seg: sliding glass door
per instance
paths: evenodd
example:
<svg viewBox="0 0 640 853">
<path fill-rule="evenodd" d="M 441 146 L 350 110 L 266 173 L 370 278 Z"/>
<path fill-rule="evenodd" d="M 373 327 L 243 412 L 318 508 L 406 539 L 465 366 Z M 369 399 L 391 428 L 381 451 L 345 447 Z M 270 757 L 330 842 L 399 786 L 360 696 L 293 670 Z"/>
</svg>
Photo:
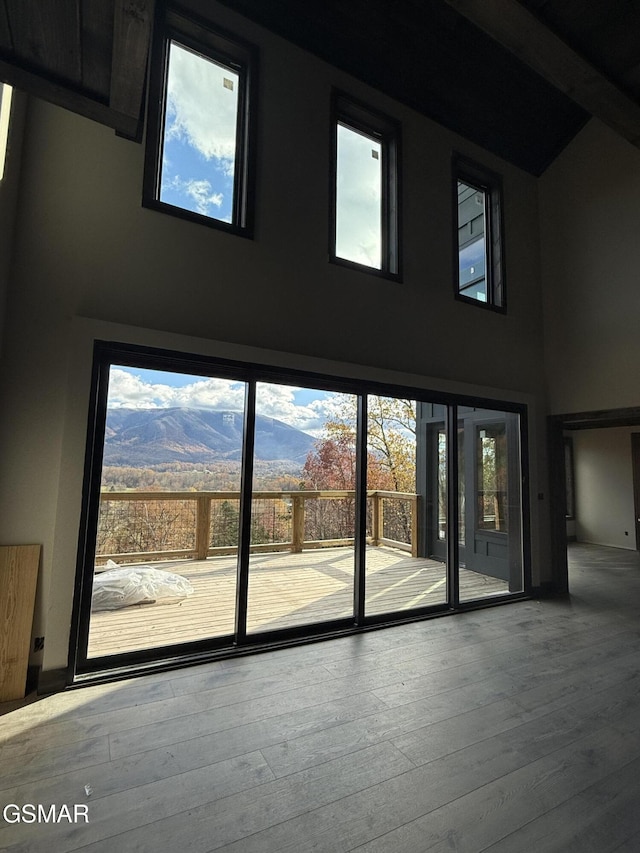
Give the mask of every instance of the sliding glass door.
<svg viewBox="0 0 640 853">
<path fill-rule="evenodd" d="M 251 533 L 247 615 L 247 634 L 311 626 L 342 619 L 353 620 L 354 600 L 355 483 L 357 444 L 356 414 L 357 400 L 355 395 L 304 387 L 295 387 L 274 383 L 258 382 L 256 386 L 255 438 L 252 469 Z"/>
<path fill-rule="evenodd" d="M 113 364 L 109 367 L 94 561 L 89 568 L 92 583 L 87 655 L 90 659 L 234 635 L 239 528 L 238 524 L 244 421 L 245 382 L 214 376 L 206 377 Z"/>
<path fill-rule="evenodd" d="M 482 401 L 424 399 L 417 389 L 397 388 L 227 363 L 144 354 L 137 363 L 136 352 L 104 344 L 97 365 L 85 491 L 86 518 L 80 545 L 78 595 L 75 610 L 78 670 L 259 643 L 398 620 L 526 591 L 523 527 L 525 495 L 522 489 L 522 411 L 468 404 Z"/>
<path fill-rule="evenodd" d="M 447 604 L 446 541 L 446 449 L 444 427 L 444 407 L 405 398 L 375 395 L 367 395 L 367 490 L 368 518 L 366 562 L 365 613 L 366 617 L 386 615 Z"/>
</svg>

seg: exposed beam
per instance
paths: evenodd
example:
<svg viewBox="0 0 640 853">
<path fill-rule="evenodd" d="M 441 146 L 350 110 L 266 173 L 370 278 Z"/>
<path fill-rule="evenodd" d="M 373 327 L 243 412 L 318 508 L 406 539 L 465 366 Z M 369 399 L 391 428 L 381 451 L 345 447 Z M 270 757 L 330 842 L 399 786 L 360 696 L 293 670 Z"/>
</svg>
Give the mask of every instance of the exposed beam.
<svg viewBox="0 0 640 853">
<path fill-rule="evenodd" d="M 111 74 L 111 64 L 113 41 L 114 13 L 112 5 L 102 0 L 83 0 L 82 7 L 82 42 L 83 48 L 82 87 L 90 92 L 94 92 L 107 98 L 110 90 Z"/>
<path fill-rule="evenodd" d="M 115 0 L 110 95 L 110 107 L 118 113 L 140 118 L 143 98 L 148 52 L 149 51 L 154 4 L 153 0 Z"/>
<path fill-rule="evenodd" d="M 640 147 L 640 105 L 625 94 L 598 70 L 551 31 L 516 0 L 444 0 L 453 8 L 501 44 L 582 107 L 605 123 L 637 147 Z"/>
<path fill-rule="evenodd" d="M 138 116 L 133 117 L 119 112 L 100 102 L 94 98 L 73 90 L 65 83 L 58 83 L 48 79 L 40 73 L 35 73 L 20 67 L 13 61 L 7 62 L 0 56 L 0 79 L 17 88 L 112 128 L 127 138 L 137 138 L 140 121 Z"/>
</svg>

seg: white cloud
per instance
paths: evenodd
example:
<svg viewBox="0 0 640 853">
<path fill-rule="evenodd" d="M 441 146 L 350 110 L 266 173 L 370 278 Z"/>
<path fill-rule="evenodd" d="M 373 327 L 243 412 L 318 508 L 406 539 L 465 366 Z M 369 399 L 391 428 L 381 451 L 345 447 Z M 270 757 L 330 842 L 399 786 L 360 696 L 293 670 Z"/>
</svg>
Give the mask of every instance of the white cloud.
<svg viewBox="0 0 640 853">
<path fill-rule="evenodd" d="M 205 179 L 196 179 L 182 180 L 179 175 L 175 175 L 166 185 L 166 188 L 172 189 L 190 198 L 194 202 L 197 212 L 206 215 L 210 214 L 212 206 L 219 208 L 221 207 L 224 199 L 223 193 L 212 191 L 211 183 Z"/>
<path fill-rule="evenodd" d="M 318 427 L 319 416 L 318 407 L 312 403 L 304 405 L 296 404 L 295 397 L 296 387 L 262 383 L 257 387 L 256 404 L 256 413 L 279 420 L 304 431 L 311 432 Z M 323 401 L 314 401 L 320 403 Z"/>
<path fill-rule="evenodd" d="M 295 392 L 303 389 L 296 387 L 265 384 L 259 384 L 257 390 L 256 411 L 260 414 L 275 418 L 319 438 L 323 434 L 325 425 L 329 421 L 352 412 L 355 418 L 355 402 L 350 408 L 344 401 L 356 399 L 340 393 L 332 393 L 327 396 L 321 391 L 318 398 L 303 404 L 295 402 Z"/>
<path fill-rule="evenodd" d="M 233 174 L 236 146 L 236 126 L 239 78 L 236 73 L 173 43 L 171 47 L 168 80 L 167 138 L 177 138 L 185 140 L 207 160 L 215 158 L 222 160 L 221 167 L 228 175 Z"/>
<path fill-rule="evenodd" d="M 339 257 L 376 268 L 381 267 L 381 165 L 382 149 L 380 143 L 339 124 L 338 131 L 336 252 Z"/>
<path fill-rule="evenodd" d="M 197 379 L 181 387 L 174 387 L 166 384 L 146 382 L 140 377 L 118 368 L 112 368 L 110 374 L 108 407 L 152 408 L 185 407 L 241 411 L 244 407 L 244 383 L 215 378 Z"/>
<path fill-rule="evenodd" d="M 144 381 L 141 377 L 121 368 L 113 367 L 110 373 L 108 404 L 109 408 L 159 408 L 182 407 L 201 409 L 243 411 L 245 396 L 245 383 L 217 378 L 194 378 L 181 387 Z M 326 396 L 300 404 L 296 402 L 296 392 L 301 390 L 294 386 L 259 383 L 257 388 L 256 409 L 258 414 L 273 418 L 317 437 L 321 436 L 325 422 L 336 416 L 344 406 L 344 396 L 340 394 Z"/>
</svg>

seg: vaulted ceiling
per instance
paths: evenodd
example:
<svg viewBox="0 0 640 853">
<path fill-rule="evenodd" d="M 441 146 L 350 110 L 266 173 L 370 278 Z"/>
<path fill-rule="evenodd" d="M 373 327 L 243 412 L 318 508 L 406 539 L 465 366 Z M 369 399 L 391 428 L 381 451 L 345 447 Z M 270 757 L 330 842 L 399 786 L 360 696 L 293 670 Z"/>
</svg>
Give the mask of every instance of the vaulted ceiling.
<svg viewBox="0 0 640 853">
<path fill-rule="evenodd" d="M 640 145 L 640 0 L 304 0 L 220 0 L 229 7 L 530 172 L 540 175 L 592 115 L 596 115 L 634 144 Z M 153 0 L 0 0 L 0 79 L 101 122 L 132 138 L 141 138 L 147 58 L 154 14 Z"/>
</svg>

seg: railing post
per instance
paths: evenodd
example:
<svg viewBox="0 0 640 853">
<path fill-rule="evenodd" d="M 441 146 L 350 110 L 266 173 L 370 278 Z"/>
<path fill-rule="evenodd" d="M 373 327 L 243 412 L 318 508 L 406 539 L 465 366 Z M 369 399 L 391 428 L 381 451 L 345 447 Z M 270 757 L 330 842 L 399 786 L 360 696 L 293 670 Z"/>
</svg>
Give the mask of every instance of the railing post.
<svg viewBox="0 0 640 853">
<path fill-rule="evenodd" d="M 382 537 L 384 532 L 383 527 L 383 502 L 378 492 L 376 490 L 371 497 L 373 497 L 372 514 L 372 535 L 373 545 L 378 546 Z"/>
<path fill-rule="evenodd" d="M 197 501 L 196 536 L 196 554 L 198 560 L 205 560 L 208 556 L 210 536 L 211 508 L 211 499 L 209 495 L 199 495 Z"/>
<path fill-rule="evenodd" d="M 303 549 L 305 521 L 304 517 L 305 513 L 305 498 L 299 495 L 295 495 L 292 499 L 292 553 L 301 553 Z"/>
<path fill-rule="evenodd" d="M 411 498 L 411 553 L 412 557 L 418 557 L 418 496 L 416 495 Z"/>
</svg>

